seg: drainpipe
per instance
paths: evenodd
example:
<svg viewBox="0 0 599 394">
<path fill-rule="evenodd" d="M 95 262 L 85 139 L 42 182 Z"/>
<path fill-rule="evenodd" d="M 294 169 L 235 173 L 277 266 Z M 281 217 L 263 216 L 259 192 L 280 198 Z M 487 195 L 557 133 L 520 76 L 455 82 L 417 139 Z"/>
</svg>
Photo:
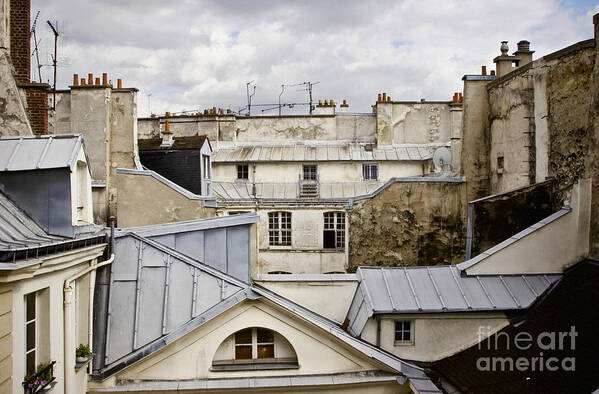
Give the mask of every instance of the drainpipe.
<svg viewBox="0 0 599 394">
<path fill-rule="evenodd" d="M 379 348 L 380 348 L 381 344 L 381 321 L 380 316 L 377 315 L 375 319 L 376 319 L 377 330 L 376 337 L 376 347 Z"/>
<path fill-rule="evenodd" d="M 109 259 L 97 264 L 93 264 L 67 279 L 64 284 L 64 377 L 64 392 L 67 394 L 76 393 L 74 385 L 74 375 L 73 371 L 75 364 L 75 356 L 74 352 L 77 345 L 74 341 L 76 334 L 73 330 L 75 323 L 75 312 L 73 306 L 74 296 L 73 291 L 72 282 L 90 272 L 95 273 L 95 269 L 112 263 L 115 257 L 112 253 Z M 88 319 L 92 315 L 93 305 L 93 299 L 90 298 L 88 307 L 89 311 Z M 88 340 L 93 339 L 92 334 L 92 319 L 89 323 Z M 95 281 L 95 275 L 90 276 L 90 294 L 93 294 L 93 287 L 92 280 Z"/>
</svg>

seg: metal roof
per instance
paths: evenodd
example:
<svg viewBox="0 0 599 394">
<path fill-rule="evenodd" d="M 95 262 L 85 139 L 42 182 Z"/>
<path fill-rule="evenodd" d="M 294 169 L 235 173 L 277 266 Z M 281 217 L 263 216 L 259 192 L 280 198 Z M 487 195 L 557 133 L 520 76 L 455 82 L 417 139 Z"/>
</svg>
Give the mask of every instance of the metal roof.
<svg viewBox="0 0 599 394">
<path fill-rule="evenodd" d="M 6 196 L 0 192 L 0 261 L 13 261 L 41 257 L 49 254 L 71 249 L 77 247 L 89 246 L 100 241 L 96 238 L 106 237 L 101 227 L 91 225 L 80 229 L 74 238 L 51 235 L 46 232 L 32 219 Z M 0 270 L 19 268 L 12 263 L 5 266 L 0 264 Z"/>
<path fill-rule="evenodd" d="M 76 162 L 79 151 L 83 146 L 89 170 L 90 166 L 82 136 L 78 134 L 76 135 L 52 135 L 30 136 L 4 137 L 0 137 L 0 171 L 16 171 L 59 168 L 69 168 L 73 169 Z"/>
<path fill-rule="evenodd" d="M 348 313 L 350 324 L 348 328 L 352 335 L 360 335 L 368 318 L 374 314 L 413 313 L 430 313 L 472 311 L 500 311 L 525 309 L 531 306 L 535 300 L 561 278 L 561 275 L 504 275 L 462 276 L 456 265 L 446 266 L 412 267 L 359 267 L 357 272 L 360 282 Z"/>
<path fill-rule="evenodd" d="M 237 201 L 266 200 L 276 200 L 299 199 L 299 187 L 298 182 L 292 183 L 269 183 L 263 182 L 255 183 L 255 197 L 252 193 L 253 185 L 251 182 L 218 182 L 212 181 L 212 192 L 220 203 L 229 203 Z M 384 182 L 372 181 L 366 181 L 362 182 L 353 182 L 319 183 L 320 191 L 318 199 L 346 200 L 353 197 L 370 193 L 374 191 L 381 186 Z"/>
<path fill-rule="evenodd" d="M 224 163 L 255 162 L 311 162 L 334 161 L 417 161 L 430 160 L 435 150 L 442 146 L 451 146 L 447 143 L 423 144 L 405 144 L 369 149 L 370 145 L 351 143 L 334 144 L 328 143 L 314 143 L 297 142 L 289 144 L 241 144 L 233 148 L 221 148 L 214 151 L 212 155 L 213 164 Z"/>
</svg>

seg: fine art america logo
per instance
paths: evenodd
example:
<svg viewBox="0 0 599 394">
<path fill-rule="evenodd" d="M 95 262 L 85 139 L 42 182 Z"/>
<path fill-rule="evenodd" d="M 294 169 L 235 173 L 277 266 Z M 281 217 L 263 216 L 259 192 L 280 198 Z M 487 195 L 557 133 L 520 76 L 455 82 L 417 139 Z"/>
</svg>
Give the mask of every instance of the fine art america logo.
<svg viewBox="0 0 599 394">
<path fill-rule="evenodd" d="M 546 331 L 533 335 L 527 332 L 520 332 L 512 336 L 505 332 L 497 332 L 494 336 L 489 336 L 492 332 L 490 326 L 480 326 L 477 333 L 478 337 L 478 349 L 501 352 L 515 350 L 516 355 L 519 351 L 528 353 L 514 357 L 506 356 L 497 357 L 493 356 L 479 357 L 476 362 L 476 366 L 479 371 L 527 371 L 536 372 L 575 371 L 575 357 L 559 357 L 555 356 L 566 354 L 575 350 L 578 333 L 573 325 L 569 331 L 555 332 Z"/>
</svg>

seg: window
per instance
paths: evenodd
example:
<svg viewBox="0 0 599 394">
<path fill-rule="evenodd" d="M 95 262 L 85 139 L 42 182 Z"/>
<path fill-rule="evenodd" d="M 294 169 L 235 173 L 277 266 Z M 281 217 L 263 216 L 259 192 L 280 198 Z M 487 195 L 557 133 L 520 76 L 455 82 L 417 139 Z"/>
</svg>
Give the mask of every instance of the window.
<svg viewBox="0 0 599 394">
<path fill-rule="evenodd" d="M 246 164 L 242 165 L 237 165 L 237 179 L 241 179 L 245 180 L 249 179 L 249 166 Z"/>
<path fill-rule="evenodd" d="M 325 212 L 324 215 L 323 247 L 329 249 L 343 249 L 345 246 L 345 212 Z"/>
<path fill-rule="evenodd" d="M 366 180 L 378 180 L 378 164 L 363 164 L 363 179 Z"/>
<path fill-rule="evenodd" d="M 303 165 L 303 179 L 306 180 L 317 180 L 317 165 Z"/>
<path fill-rule="evenodd" d="M 395 322 L 395 343 L 413 343 L 412 326 L 412 322 L 405 320 L 399 320 Z"/>
<path fill-rule="evenodd" d="M 268 214 L 269 222 L 269 246 L 291 246 L 291 212 L 271 212 Z"/>
<path fill-rule="evenodd" d="M 211 169 L 210 156 L 208 155 L 202 155 L 203 165 L 204 170 L 204 174 L 203 175 L 204 179 L 210 179 L 211 177 Z"/>
<path fill-rule="evenodd" d="M 36 372 L 36 298 L 36 293 L 25 294 L 25 309 L 26 313 L 25 324 L 25 344 L 26 374 L 30 374 Z"/>
<path fill-rule="evenodd" d="M 297 356 L 293 347 L 286 338 L 276 332 L 269 329 L 257 327 L 253 327 L 243 329 L 227 337 L 219 346 L 213 358 L 211 370 L 216 371 L 246 370 L 269 369 L 280 369 L 299 368 Z"/>
</svg>

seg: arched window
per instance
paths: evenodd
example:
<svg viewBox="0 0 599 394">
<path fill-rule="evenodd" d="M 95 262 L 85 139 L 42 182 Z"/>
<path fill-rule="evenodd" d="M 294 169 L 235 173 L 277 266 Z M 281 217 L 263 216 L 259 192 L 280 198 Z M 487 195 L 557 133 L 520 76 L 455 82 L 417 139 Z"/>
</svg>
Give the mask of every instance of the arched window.
<svg viewBox="0 0 599 394">
<path fill-rule="evenodd" d="M 236 332 L 223 341 L 219 347 L 214 357 L 212 365 L 212 370 L 217 371 L 221 370 L 272 369 L 279 369 L 298 368 L 297 356 L 291 344 L 280 334 L 272 330 L 259 327 L 251 327 Z"/>
</svg>

